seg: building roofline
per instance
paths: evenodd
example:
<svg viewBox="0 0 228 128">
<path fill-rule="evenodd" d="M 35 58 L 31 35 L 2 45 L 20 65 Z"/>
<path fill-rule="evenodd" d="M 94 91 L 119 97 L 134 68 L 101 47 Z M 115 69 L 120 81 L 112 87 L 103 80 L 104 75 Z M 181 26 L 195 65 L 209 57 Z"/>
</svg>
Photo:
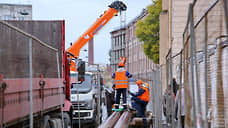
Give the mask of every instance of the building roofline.
<svg viewBox="0 0 228 128">
<path fill-rule="evenodd" d="M 115 29 L 110 32 L 111 34 L 117 31 L 124 30 L 126 29 L 126 26 L 122 26 L 122 28 L 119 27 L 121 26 L 114 28 Z"/>
<path fill-rule="evenodd" d="M 133 19 L 128 23 L 126 27 L 127 27 L 136 22 L 140 19 L 147 15 L 148 13 L 148 9 L 143 8 L 140 14 Z"/>
<path fill-rule="evenodd" d="M 126 29 L 127 27 L 134 23 L 138 21 L 138 19 L 140 19 L 148 14 L 148 9 L 143 8 L 140 14 L 134 18 L 129 22 L 126 24 L 128 25 L 126 25 L 121 28 L 119 27 L 121 26 L 114 28 L 115 29 L 110 32 L 110 34 L 111 34 L 117 31 Z"/>
<path fill-rule="evenodd" d="M 0 5 L 4 5 L 13 6 L 27 6 L 32 7 L 32 4 L 17 4 L 5 3 L 0 3 Z"/>
</svg>

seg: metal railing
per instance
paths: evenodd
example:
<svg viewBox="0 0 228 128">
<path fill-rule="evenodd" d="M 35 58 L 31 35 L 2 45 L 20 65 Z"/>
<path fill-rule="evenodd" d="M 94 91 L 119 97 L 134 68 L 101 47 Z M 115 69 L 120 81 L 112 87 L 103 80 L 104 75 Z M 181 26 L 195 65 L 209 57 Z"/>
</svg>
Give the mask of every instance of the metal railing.
<svg viewBox="0 0 228 128">
<path fill-rule="evenodd" d="M 162 72 L 161 70 L 162 66 L 158 67 L 157 65 L 157 69 L 153 70 L 149 70 L 146 72 L 140 73 L 132 77 L 137 80 L 138 79 L 144 80 L 142 81 L 149 84 L 150 100 L 150 101 L 147 106 L 147 110 L 148 112 L 152 112 L 154 118 L 153 125 L 153 126 L 157 128 L 158 127 L 162 127 L 162 103 L 163 99 L 162 94 L 162 82 L 161 80 Z"/>
</svg>

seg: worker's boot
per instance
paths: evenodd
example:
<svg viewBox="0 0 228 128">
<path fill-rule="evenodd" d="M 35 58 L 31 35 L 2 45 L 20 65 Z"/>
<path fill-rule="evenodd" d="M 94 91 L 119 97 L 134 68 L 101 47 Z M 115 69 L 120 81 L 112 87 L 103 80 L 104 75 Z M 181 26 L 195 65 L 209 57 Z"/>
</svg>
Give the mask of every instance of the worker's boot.
<svg viewBox="0 0 228 128">
<path fill-rule="evenodd" d="M 136 110 L 134 108 L 130 108 L 129 106 L 128 111 L 129 111 L 133 113 L 136 113 Z"/>
<path fill-rule="evenodd" d="M 147 128 L 147 121 L 145 117 L 143 119 L 143 128 Z"/>
<path fill-rule="evenodd" d="M 126 110 L 127 110 L 127 105 L 123 105 L 123 109 Z"/>
<path fill-rule="evenodd" d="M 119 109 L 119 105 L 117 104 L 115 104 L 115 109 Z"/>
</svg>

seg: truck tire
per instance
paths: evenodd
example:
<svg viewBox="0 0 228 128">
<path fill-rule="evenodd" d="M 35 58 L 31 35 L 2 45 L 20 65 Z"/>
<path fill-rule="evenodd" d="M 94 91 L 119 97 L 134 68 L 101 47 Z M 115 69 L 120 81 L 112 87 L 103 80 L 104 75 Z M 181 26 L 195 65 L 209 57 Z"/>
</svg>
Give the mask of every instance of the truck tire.
<svg viewBox="0 0 228 128">
<path fill-rule="evenodd" d="M 60 118 L 54 118 L 50 120 L 50 124 L 51 128 L 62 128 L 62 123 Z"/>
<path fill-rule="evenodd" d="M 42 126 L 42 128 L 50 128 L 49 119 L 50 121 L 50 117 L 51 116 L 47 115 L 45 117 L 44 115 Z"/>
<path fill-rule="evenodd" d="M 59 118 L 54 119 L 56 120 L 57 124 L 57 128 L 62 128 L 62 120 Z"/>
<path fill-rule="evenodd" d="M 68 128 L 68 126 L 71 126 L 71 121 L 70 117 L 68 113 L 64 112 L 63 114 L 64 120 L 64 128 Z"/>
<path fill-rule="evenodd" d="M 50 124 L 51 128 L 57 128 L 57 123 L 55 119 L 51 119 L 50 122 Z"/>
</svg>

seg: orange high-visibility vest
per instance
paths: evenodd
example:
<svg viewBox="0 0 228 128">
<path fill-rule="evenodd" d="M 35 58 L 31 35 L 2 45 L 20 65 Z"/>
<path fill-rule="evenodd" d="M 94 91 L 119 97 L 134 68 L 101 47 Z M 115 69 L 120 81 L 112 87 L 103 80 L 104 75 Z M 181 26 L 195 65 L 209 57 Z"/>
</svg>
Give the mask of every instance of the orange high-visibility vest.
<svg viewBox="0 0 228 128">
<path fill-rule="evenodd" d="M 122 72 L 117 72 L 116 70 L 115 75 L 115 89 L 124 88 L 128 88 L 128 80 L 126 76 L 126 71 L 125 70 Z"/>
<path fill-rule="evenodd" d="M 149 89 L 145 87 L 143 87 L 141 88 L 145 90 L 145 91 L 142 95 L 138 96 L 138 98 L 144 101 L 150 102 L 149 101 Z"/>
</svg>

